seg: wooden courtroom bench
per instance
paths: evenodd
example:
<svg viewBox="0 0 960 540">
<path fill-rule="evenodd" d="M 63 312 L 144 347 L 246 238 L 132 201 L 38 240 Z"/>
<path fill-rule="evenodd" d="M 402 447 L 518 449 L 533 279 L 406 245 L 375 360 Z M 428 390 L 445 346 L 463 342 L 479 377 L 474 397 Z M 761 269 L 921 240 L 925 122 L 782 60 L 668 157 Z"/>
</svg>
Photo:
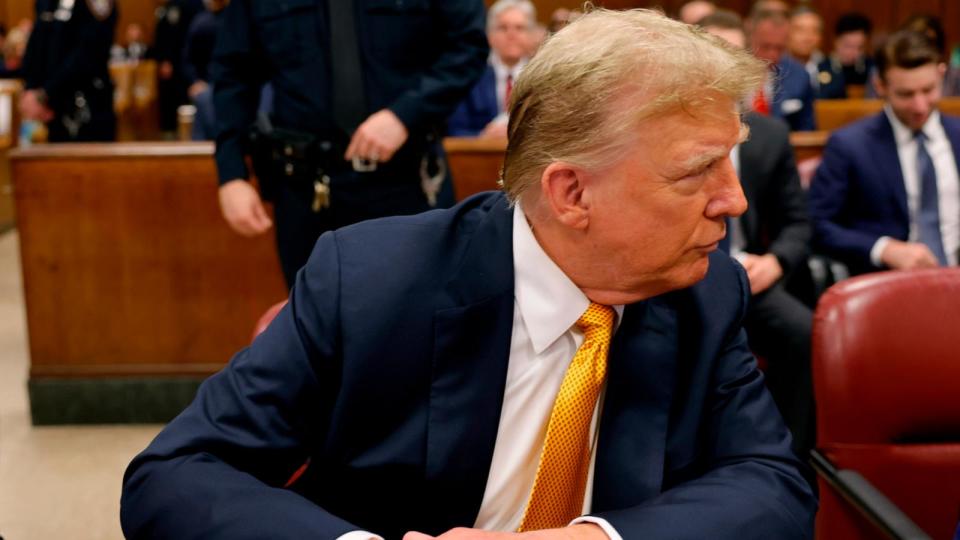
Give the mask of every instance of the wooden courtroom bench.
<svg viewBox="0 0 960 540">
<path fill-rule="evenodd" d="M 212 143 L 140 143 L 39 145 L 11 152 L 30 352 L 29 391 L 35 424 L 91 422 L 158 422 L 168 420 L 188 403 L 200 381 L 220 368 L 249 341 L 252 328 L 265 309 L 287 295 L 276 257 L 272 232 L 253 239 L 242 238 L 227 228 L 219 213 Z"/>
<path fill-rule="evenodd" d="M 826 131 L 831 131 L 862 118 L 875 114 L 882 110 L 884 101 L 880 99 L 838 99 L 834 100 L 818 100 L 814 102 L 815 117 L 818 129 Z M 954 97 L 941 99 L 940 109 L 943 113 L 951 115 L 960 115 L 960 98 Z"/>
<path fill-rule="evenodd" d="M 498 189 L 497 181 L 499 177 L 506 145 L 506 139 L 487 139 L 450 137 L 444 139 L 443 143 L 448 159 L 457 199 L 460 200 L 482 191 Z M 824 131 L 814 132 L 794 132 L 790 134 L 790 140 L 794 149 L 804 187 L 808 186 L 810 177 L 818 163 L 829 133 Z"/>
</svg>

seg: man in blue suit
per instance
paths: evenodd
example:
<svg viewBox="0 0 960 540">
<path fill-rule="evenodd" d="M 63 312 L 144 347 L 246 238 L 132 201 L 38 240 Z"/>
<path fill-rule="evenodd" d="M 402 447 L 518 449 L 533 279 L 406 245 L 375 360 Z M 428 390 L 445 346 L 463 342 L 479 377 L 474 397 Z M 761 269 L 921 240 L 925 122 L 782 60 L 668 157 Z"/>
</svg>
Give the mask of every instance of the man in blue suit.
<svg viewBox="0 0 960 540">
<path fill-rule="evenodd" d="M 853 274 L 886 269 L 904 269 L 956 265 L 960 239 L 960 184 L 957 158 L 960 153 L 960 119 L 945 116 L 937 110 L 944 70 L 937 50 L 920 34 L 904 31 L 892 35 L 879 50 L 876 59 L 879 74 L 878 89 L 886 100 L 884 111 L 834 132 L 826 145 L 822 161 L 810 188 L 810 209 L 814 227 L 815 248 L 847 264 Z"/>
<path fill-rule="evenodd" d="M 786 52 L 789 36 L 789 22 L 785 14 L 778 10 L 759 9 L 752 13 L 749 40 L 751 49 L 756 56 L 770 65 L 770 77 L 762 89 L 753 97 L 752 101 L 756 112 L 781 118 L 787 122 L 792 131 L 808 131 L 816 129 L 813 105 L 814 97 L 814 90 L 808 74 L 803 65 L 790 57 Z"/>
<path fill-rule="evenodd" d="M 743 134 L 736 104 L 762 81 L 764 67 L 748 55 L 656 12 L 594 10 L 560 32 L 543 47 L 517 83 L 503 174 L 504 191 L 475 196 L 453 209 L 357 224 L 322 236 L 292 290 L 289 304 L 259 338 L 202 386 L 195 401 L 133 462 L 126 473 L 120 513 L 125 534 L 133 538 L 500 539 L 516 530 L 530 539 L 712 538 L 746 540 L 810 538 L 816 502 L 739 326 L 750 294 L 744 270 L 716 250 L 728 217 L 742 214 L 746 204 L 728 155 Z M 669 68 L 672 77 L 650 77 Z"/>
<path fill-rule="evenodd" d="M 491 50 L 486 70 L 466 98 L 458 106 L 448 120 L 448 136 L 506 138 L 508 100 L 514 83 L 527 62 L 536 18 L 535 6 L 528 0 L 497 0 L 487 12 L 487 35 Z"/>
</svg>

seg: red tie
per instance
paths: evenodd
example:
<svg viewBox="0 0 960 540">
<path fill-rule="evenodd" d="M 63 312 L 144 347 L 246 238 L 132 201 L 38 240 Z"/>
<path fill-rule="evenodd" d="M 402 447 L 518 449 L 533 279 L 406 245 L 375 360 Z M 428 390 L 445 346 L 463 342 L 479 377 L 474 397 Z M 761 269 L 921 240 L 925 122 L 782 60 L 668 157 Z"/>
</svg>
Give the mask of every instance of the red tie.
<svg viewBox="0 0 960 540">
<path fill-rule="evenodd" d="M 512 74 L 508 74 L 506 80 L 505 94 L 503 111 L 509 111 L 509 106 L 513 85 L 513 79 Z"/>
<path fill-rule="evenodd" d="M 753 105 L 753 110 L 758 113 L 769 116 L 770 112 L 769 104 L 766 98 L 762 87 L 754 96 Z"/>
</svg>

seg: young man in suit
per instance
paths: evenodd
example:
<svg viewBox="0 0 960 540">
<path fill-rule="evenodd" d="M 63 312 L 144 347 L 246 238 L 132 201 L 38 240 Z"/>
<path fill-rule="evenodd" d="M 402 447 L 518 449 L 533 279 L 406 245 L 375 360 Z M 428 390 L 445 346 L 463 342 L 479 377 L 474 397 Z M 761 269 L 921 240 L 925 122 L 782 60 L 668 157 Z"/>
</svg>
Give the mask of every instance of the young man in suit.
<svg viewBox="0 0 960 540">
<path fill-rule="evenodd" d="M 736 104 L 760 84 L 766 68 L 749 55 L 657 12 L 596 10 L 571 23 L 545 44 L 517 82 L 503 173 L 504 193 L 480 194 L 449 210 L 371 221 L 324 234 L 293 288 L 289 304 L 261 336 L 199 390 L 197 399 L 129 466 L 121 505 L 122 523 L 128 537 L 172 538 L 491 539 L 511 537 L 535 539 L 708 538 L 745 540 L 810 538 L 816 502 L 740 328 L 750 292 L 745 272 L 717 249 L 727 218 L 741 214 L 747 206 L 728 155 L 743 133 Z"/>
<path fill-rule="evenodd" d="M 814 229 L 815 248 L 847 264 L 853 274 L 886 269 L 906 269 L 956 265 L 960 240 L 960 190 L 957 159 L 960 148 L 960 119 L 945 116 L 937 110 L 945 68 L 936 49 L 923 35 L 902 30 L 890 36 L 877 53 L 878 88 L 886 102 L 883 112 L 836 131 L 826 145 L 822 161 L 810 188 L 810 208 Z"/>
<path fill-rule="evenodd" d="M 487 34 L 491 50 L 487 67 L 483 75 L 467 97 L 458 106 L 448 120 L 448 135 L 455 136 L 494 138 L 506 138 L 506 132 L 508 104 L 513 85 L 528 60 L 527 56 L 531 48 L 536 17 L 535 8 L 529 0 L 499 0 L 489 8 L 487 15 Z"/>
<path fill-rule="evenodd" d="M 750 15 L 750 33 L 748 37 L 750 47 L 756 57 L 767 62 L 770 67 L 770 76 L 765 84 L 752 99 L 753 110 L 758 113 L 781 118 L 787 122 L 793 131 L 808 131 L 816 129 L 813 106 L 814 91 L 804 66 L 786 54 L 789 35 L 789 20 L 783 12 L 756 7 Z"/>
</svg>

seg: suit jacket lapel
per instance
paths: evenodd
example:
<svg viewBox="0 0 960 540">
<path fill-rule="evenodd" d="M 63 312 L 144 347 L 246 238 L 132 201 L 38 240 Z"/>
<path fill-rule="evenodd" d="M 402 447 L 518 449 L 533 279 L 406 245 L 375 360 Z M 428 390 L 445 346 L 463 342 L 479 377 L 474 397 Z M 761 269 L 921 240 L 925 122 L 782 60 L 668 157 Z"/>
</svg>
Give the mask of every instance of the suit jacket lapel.
<svg viewBox="0 0 960 540">
<path fill-rule="evenodd" d="M 626 308 L 624 318 L 611 346 L 606 391 L 603 406 L 594 477 L 593 512 L 632 506 L 660 493 L 664 473 L 663 469 L 670 409 L 676 377 L 678 346 L 677 314 L 667 297 L 658 297 Z"/>
<path fill-rule="evenodd" d="M 472 526 L 478 514 L 488 475 L 500 419 L 512 331 L 514 302 L 514 283 L 512 245 L 512 212 L 502 195 L 474 230 L 463 233 L 461 241 L 468 243 L 460 267 L 468 270 L 458 272 L 446 288 L 450 303 L 435 313 L 435 350 L 429 406 L 426 457 L 426 479 L 431 497 L 429 512 L 435 516 L 436 529 L 430 532 L 438 534 L 456 526 Z"/>
<path fill-rule="evenodd" d="M 892 196 L 893 196 L 901 218 L 903 222 L 909 224 L 909 213 L 907 205 L 907 199 L 903 175 L 900 164 L 896 141 L 893 130 L 885 113 L 881 112 L 876 118 L 876 122 L 873 130 L 874 140 L 867 145 L 872 151 L 877 173 L 876 177 L 885 180 Z"/>
</svg>

